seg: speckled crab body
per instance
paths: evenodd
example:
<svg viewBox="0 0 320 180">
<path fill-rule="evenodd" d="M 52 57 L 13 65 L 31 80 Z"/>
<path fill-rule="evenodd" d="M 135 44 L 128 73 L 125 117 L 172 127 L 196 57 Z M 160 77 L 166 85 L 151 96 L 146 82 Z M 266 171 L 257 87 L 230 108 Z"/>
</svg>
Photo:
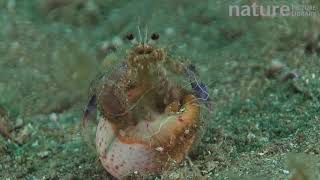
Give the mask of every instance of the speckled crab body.
<svg viewBox="0 0 320 180">
<path fill-rule="evenodd" d="M 153 46 L 144 44 L 140 44 L 133 47 L 119 69 L 115 69 L 111 74 L 102 78 L 100 84 L 96 89 L 97 104 L 101 115 L 97 129 L 96 136 L 96 145 L 101 163 L 108 172 L 119 179 L 123 178 L 133 173 L 138 173 L 143 175 L 156 174 L 162 171 L 172 168 L 175 164 L 179 164 L 186 156 L 194 144 L 200 124 L 200 112 L 201 108 L 197 97 L 192 93 L 192 89 L 185 88 L 185 83 L 182 83 L 185 78 L 185 65 L 178 61 L 175 61 L 169 58 L 163 49 Z"/>
</svg>

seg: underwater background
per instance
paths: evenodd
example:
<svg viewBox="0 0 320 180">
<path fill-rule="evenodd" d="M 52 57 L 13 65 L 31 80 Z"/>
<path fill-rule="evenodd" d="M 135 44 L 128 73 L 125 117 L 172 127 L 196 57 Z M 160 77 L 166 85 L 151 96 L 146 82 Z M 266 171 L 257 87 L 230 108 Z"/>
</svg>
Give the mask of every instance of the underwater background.
<svg viewBox="0 0 320 180">
<path fill-rule="evenodd" d="M 134 1 L 114 0 L 0 0 L 0 179 L 113 179 L 101 166 L 94 147 L 81 132 L 81 118 L 90 94 L 90 84 L 106 69 L 112 67 L 132 45 L 123 38 L 128 32 L 137 33 L 137 25 L 143 31 L 156 32 L 161 35 L 157 45 L 166 48 L 169 54 L 192 62 L 197 68 L 202 81 L 208 86 L 213 107 L 212 115 L 207 119 L 208 125 L 196 152 L 191 154 L 187 162 L 172 170 L 149 178 L 154 179 L 271 179 L 316 180 L 320 179 L 320 44 L 320 16 L 278 17 L 229 17 L 229 5 L 248 5 L 255 3 L 262 5 L 311 5 L 320 10 L 320 2 L 313 0 L 284 0 L 280 1 L 244 0 L 233 1 L 215 0 L 203 0 L 199 1 L 185 0 Z"/>
</svg>

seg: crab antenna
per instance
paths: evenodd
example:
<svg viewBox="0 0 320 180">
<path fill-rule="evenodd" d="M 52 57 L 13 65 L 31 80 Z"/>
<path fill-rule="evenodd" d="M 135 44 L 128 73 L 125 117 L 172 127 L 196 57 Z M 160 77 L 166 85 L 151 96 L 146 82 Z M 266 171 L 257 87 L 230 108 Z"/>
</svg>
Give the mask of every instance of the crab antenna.
<svg viewBox="0 0 320 180">
<path fill-rule="evenodd" d="M 145 33 L 144 44 L 147 44 L 148 40 L 148 26 L 146 25 L 145 29 Z"/>
<path fill-rule="evenodd" d="M 138 19 L 138 23 L 137 27 L 139 36 L 139 44 L 142 43 L 142 37 L 140 29 L 140 16 Z"/>
<path fill-rule="evenodd" d="M 142 41 L 142 38 L 140 28 L 138 24 L 138 28 L 139 40 L 139 45 Z"/>
</svg>

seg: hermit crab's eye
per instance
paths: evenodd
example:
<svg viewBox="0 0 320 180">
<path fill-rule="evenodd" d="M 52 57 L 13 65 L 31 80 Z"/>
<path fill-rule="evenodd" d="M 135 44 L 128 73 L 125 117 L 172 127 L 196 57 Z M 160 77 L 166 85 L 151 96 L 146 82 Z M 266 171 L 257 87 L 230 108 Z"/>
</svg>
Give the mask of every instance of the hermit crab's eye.
<svg viewBox="0 0 320 180">
<path fill-rule="evenodd" d="M 151 39 L 154 40 L 158 40 L 160 36 L 158 33 L 152 33 L 151 35 Z"/>
<path fill-rule="evenodd" d="M 129 32 L 128 34 L 127 32 L 126 38 L 131 41 L 132 39 L 133 41 L 134 37 L 133 33 Z"/>
</svg>

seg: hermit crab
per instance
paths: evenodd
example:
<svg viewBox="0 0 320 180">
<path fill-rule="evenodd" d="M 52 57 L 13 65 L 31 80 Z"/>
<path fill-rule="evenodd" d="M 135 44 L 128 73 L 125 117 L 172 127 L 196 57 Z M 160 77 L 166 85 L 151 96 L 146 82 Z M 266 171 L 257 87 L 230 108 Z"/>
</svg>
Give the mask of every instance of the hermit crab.
<svg viewBox="0 0 320 180">
<path fill-rule="evenodd" d="M 93 88 L 93 92 L 84 113 L 82 122 L 85 129 L 90 119 L 97 109 L 99 113 L 99 120 L 96 130 L 96 147 L 99 158 L 103 166 L 110 174 L 119 179 L 122 179 L 132 174 L 149 175 L 158 174 L 173 167 L 182 162 L 195 145 L 203 129 L 203 123 L 207 120 L 204 111 L 210 104 L 209 94 L 207 86 L 198 80 L 198 75 L 194 65 L 181 61 L 170 56 L 164 48 L 157 47 L 154 42 L 159 39 L 159 34 L 153 33 L 150 39 L 141 40 L 137 43 L 133 34 L 129 33 L 126 38 L 134 43 L 132 48 L 128 50 L 122 61 L 119 58 L 119 66 L 115 66 L 109 71 L 98 79 Z"/>
</svg>

